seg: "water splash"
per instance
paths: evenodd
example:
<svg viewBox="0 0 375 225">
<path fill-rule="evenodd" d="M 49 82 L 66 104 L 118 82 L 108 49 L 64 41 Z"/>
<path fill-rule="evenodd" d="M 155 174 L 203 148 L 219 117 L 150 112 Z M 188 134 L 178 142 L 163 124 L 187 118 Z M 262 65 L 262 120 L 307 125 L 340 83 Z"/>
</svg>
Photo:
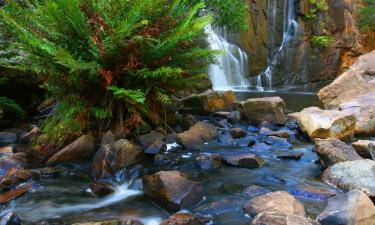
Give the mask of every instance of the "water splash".
<svg viewBox="0 0 375 225">
<path fill-rule="evenodd" d="M 283 32 L 283 36 L 282 43 L 270 57 L 269 64 L 265 71 L 264 71 L 257 76 L 256 82 L 256 86 L 258 90 L 263 91 L 267 90 L 271 92 L 273 88 L 272 84 L 276 66 L 281 59 L 284 57 L 286 66 L 291 66 L 291 56 L 288 52 L 288 44 L 292 41 L 297 39 L 297 37 L 302 31 L 300 26 L 296 20 L 294 5 L 294 0 L 284 0 L 284 9 Z M 276 30 L 277 0 L 273 0 L 269 2 L 268 9 L 268 13 L 273 16 L 273 30 Z M 271 42 L 275 44 L 275 36 L 271 36 Z"/>
<path fill-rule="evenodd" d="M 249 84 L 245 77 L 248 72 L 248 57 L 246 53 L 240 48 L 237 45 L 229 43 L 227 40 L 227 32 L 225 28 L 216 28 L 214 29 L 208 25 L 205 30 L 208 36 L 207 40 L 211 49 L 214 50 L 222 50 L 223 54 L 218 55 L 217 58 L 218 64 L 209 65 L 208 69 L 208 73 L 213 86 L 213 90 L 226 90 L 241 89 L 245 88 L 249 86 Z"/>
</svg>

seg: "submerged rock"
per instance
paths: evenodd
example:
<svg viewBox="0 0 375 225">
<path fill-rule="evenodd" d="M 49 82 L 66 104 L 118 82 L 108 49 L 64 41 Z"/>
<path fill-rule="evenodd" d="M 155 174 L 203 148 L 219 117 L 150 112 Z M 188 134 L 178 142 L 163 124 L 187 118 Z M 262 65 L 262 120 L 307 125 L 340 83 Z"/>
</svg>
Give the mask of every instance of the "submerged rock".
<svg viewBox="0 0 375 225">
<path fill-rule="evenodd" d="M 257 215 L 252 222 L 252 225 L 319 225 L 319 223 L 309 218 L 288 213 L 277 211 L 272 211 L 268 212 L 264 212 Z"/>
<path fill-rule="evenodd" d="M 47 160 L 46 165 L 50 166 L 54 166 L 58 164 L 64 163 L 68 163 L 77 162 L 87 159 L 89 159 L 94 154 L 95 148 L 95 142 L 94 138 L 88 135 L 83 135 L 72 143 L 67 146 L 61 150 L 59 151 L 50 158 Z"/>
<path fill-rule="evenodd" d="M 9 170 L 8 170 L 2 178 L 1 177 L 0 184 L 0 188 L 5 189 L 9 189 L 18 185 L 31 179 L 39 179 L 39 174 L 30 170 L 29 170 L 13 168 Z"/>
<path fill-rule="evenodd" d="M 200 202 L 203 197 L 203 187 L 201 183 L 193 181 L 187 179 L 186 175 L 178 171 L 161 171 L 151 175 L 144 175 L 143 180 L 144 194 L 159 205 L 170 211 L 178 211 L 183 208 L 187 208 L 191 207 Z"/>
<path fill-rule="evenodd" d="M 276 191 L 278 192 L 273 192 L 258 196 L 248 201 L 244 205 L 244 211 L 251 216 L 255 216 L 261 213 L 275 211 L 277 211 L 289 214 L 293 214 L 299 216 L 306 217 L 306 213 L 305 208 L 302 203 L 301 203 L 294 197 L 288 193 L 283 191 Z"/>
<path fill-rule="evenodd" d="M 208 170 L 217 169 L 221 167 L 221 156 L 218 154 L 208 154 L 204 155 L 197 157 L 195 161 L 195 165 L 200 169 L 204 170 Z"/>
<path fill-rule="evenodd" d="M 95 183 L 91 183 L 89 187 L 90 191 L 96 196 L 99 197 L 103 197 L 111 194 L 115 192 L 115 189 L 112 187 L 107 183 L 103 183 L 93 182 Z"/>
<path fill-rule="evenodd" d="M 274 131 L 265 127 L 262 127 L 259 132 L 262 135 L 269 136 L 273 136 L 281 138 L 289 138 L 289 133 L 286 131 Z"/>
<path fill-rule="evenodd" d="M 171 215 L 169 218 L 163 221 L 162 221 L 160 225 L 203 225 L 206 223 L 201 222 L 197 217 L 192 214 L 188 213 L 178 213 Z"/>
<path fill-rule="evenodd" d="M 233 128 L 228 132 L 231 134 L 232 138 L 239 139 L 244 137 L 248 134 L 247 133 L 244 129 L 238 128 Z"/>
<path fill-rule="evenodd" d="M 228 164 L 233 166 L 240 167 L 248 168 L 252 169 L 254 168 L 258 168 L 264 165 L 264 163 L 265 163 L 263 159 L 253 154 L 247 153 L 249 154 L 235 155 L 227 155 L 223 157 L 223 161 Z"/>
<path fill-rule="evenodd" d="M 285 104 L 283 100 L 279 97 L 266 97 L 264 98 L 257 98 L 249 99 L 240 103 L 240 108 L 241 106 L 243 116 L 248 122 L 252 123 L 259 124 L 265 121 L 271 122 L 277 124 L 283 124 L 287 121 L 284 113 L 285 109 Z"/>
<path fill-rule="evenodd" d="M 375 207 L 373 203 L 369 197 L 360 190 L 354 190 L 345 194 L 333 197 L 328 200 L 328 204 L 324 210 L 317 218 L 321 225 L 333 225 L 337 224 L 342 225 L 371 225 L 375 224 Z"/>
<path fill-rule="evenodd" d="M 14 189 L 4 192 L 0 194 L 0 204 L 4 204 L 21 196 L 28 192 L 28 191 L 31 187 L 31 185 L 25 185 L 18 187 Z"/>
<path fill-rule="evenodd" d="M 292 195 L 296 197 L 308 199 L 321 201 L 325 201 L 329 198 L 337 194 L 335 191 L 321 188 L 309 185 L 303 184 L 301 185 L 295 186 L 291 192 Z"/>
<path fill-rule="evenodd" d="M 210 141 L 218 137 L 219 133 L 216 127 L 211 124 L 207 123 L 199 122 L 196 124 L 187 131 L 184 132 L 177 135 L 177 143 L 181 145 L 186 149 L 193 150 L 199 150 L 200 148 L 205 142 Z"/>
<path fill-rule="evenodd" d="M 71 225 L 144 225 L 143 223 L 136 219 L 130 218 L 125 218 L 121 220 L 111 220 L 103 221 L 93 222 L 77 223 Z"/>
<path fill-rule="evenodd" d="M 330 138 L 328 139 L 316 139 L 315 144 L 315 149 L 319 159 L 321 163 L 324 167 L 328 167 L 333 165 L 339 162 L 358 160 L 363 159 L 357 153 L 354 148 L 335 138 Z"/>
<path fill-rule="evenodd" d="M 356 120 L 355 116 L 351 113 L 334 110 L 323 110 L 317 107 L 311 107 L 303 110 L 299 113 L 298 118 L 298 124 L 301 130 L 307 134 L 312 140 L 318 138 L 323 139 L 333 137 L 340 139 L 345 139 L 354 136 Z"/>
<path fill-rule="evenodd" d="M 250 199 L 251 199 L 256 197 L 262 195 L 272 192 L 272 191 L 266 188 L 260 186 L 254 185 L 250 185 L 242 191 L 242 194 L 248 195 L 246 196 Z"/>
<path fill-rule="evenodd" d="M 352 142 L 352 146 L 360 156 L 365 157 L 363 158 L 375 159 L 375 141 L 365 140 L 360 140 L 353 143 Z"/>
<path fill-rule="evenodd" d="M 326 183 L 331 184 L 338 188 L 342 189 L 346 191 L 357 189 L 362 191 L 371 197 L 375 197 L 375 161 L 365 159 L 361 160 L 342 162 L 338 163 L 326 169 L 323 174 L 322 178 Z"/>
</svg>

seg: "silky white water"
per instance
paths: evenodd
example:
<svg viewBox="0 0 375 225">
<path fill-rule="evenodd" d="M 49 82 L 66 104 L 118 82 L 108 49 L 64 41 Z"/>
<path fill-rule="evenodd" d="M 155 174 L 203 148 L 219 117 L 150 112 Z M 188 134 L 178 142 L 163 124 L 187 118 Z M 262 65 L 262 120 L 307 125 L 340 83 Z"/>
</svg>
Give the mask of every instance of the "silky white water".
<svg viewBox="0 0 375 225">
<path fill-rule="evenodd" d="M 248 82 L 245 78 L 248 72 L 248 59 L 247 55 L 241 48 L 234 44 L 229 43 L 227 40 L 227 32 L 225 28 L 217 28 L 213 29 L 211 26 L 206 27 L 207 39 L 211 50 L 221 50 L 223 53 L 217 56 L 217 64 L 209 65 L 208 69 L 208 73 L 213 86 L 213 90 L 226 90 L 241 89 L 245 88 L 249 86 Z"/>
</svg>

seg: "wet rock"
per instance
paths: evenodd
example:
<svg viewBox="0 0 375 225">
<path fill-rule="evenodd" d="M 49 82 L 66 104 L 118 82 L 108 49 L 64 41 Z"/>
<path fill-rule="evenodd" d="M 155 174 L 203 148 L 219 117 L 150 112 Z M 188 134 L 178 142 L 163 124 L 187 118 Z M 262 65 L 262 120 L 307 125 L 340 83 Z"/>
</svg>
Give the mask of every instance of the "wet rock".
<svg viewBox="0 0 375 225">
<path fill-rule="evenodd" d="M 79 162 L 83 160 L 88 159 L 94 154 L 95 148 L 94 138 L 88 135 L 83 135 L 72 143 L 67 146 L 55 154 L 50 158 L 48 160 L 45 165 L 52 166 L 63 163 Z"/>
<path fill-rule="evenodd" d="M 227 121 L 229 120 L 225 119 L 219 119 L 215 118 L 214 123 L 214 125 L 220 128 L 227 129 L 228 129 L 233 126 Z"/>
<path fill-rule="evenodd" d="M 264 163 L 265 163 L 263 159 L 253 154 L 247 153 L 249 154 L 235 155 L 228 155 L 223 157 L 223 161 L 228 164 L 232 166 L 241 167 L 252 169 L 254 168 L 258 168 L 264 165 Z"/>
<path fill-rule="evenodd" d="M 255 185 L 250 185 L 242 191 L 242 195 L 243 194 L 247 195 L 249 199 L 252 199 L 258 196 L 266 194 L 271 192 L 272 191 L 266 188 Z"/>
<path fill-rule="evenodd" d="M 298 123 L 301 130 L 307 134 L 312 140 L 318 138 L 323 139 L 333 137 L 340 139 L 346 139 L 350 137 L 354 136 L 356 120 L 355 116 L 351 113 L 334 110 L 323 110 L 317 107 L 311 107 L 305 109 L 301 111 L 298 117 Z"/>
<path fill-rule="evenodd" d="M 369 93 L 369 94 L 362 96 L 356 98 L 349 102 L 344 103 L 340 105 L 340 109 L 344 112 L 351 113 L 356 117 L 355 134 L 358 135 L 370 135 L 375 134 L 375 93 Z"/>
<path fill-rule="evenodd" d="M 297 199 L 288 193 L 281 191 L 276 191 L 278 192 L 273 192 L 262 195 L 254 198 L 248 201 L 244 205 L 244 211 L 250 215 L 255 216 L 260 213 L 273 211 L 277 211 L 289 214 L 293 214 L 299 216 L 306 217 L 306 213 L 305 208 Z"/>
<path fill-rule="evenodd" d="M 296 186 L 294 186 L 292 191 L 291 194 L 296 197 L 314 200 L 323 201 L 324 201 L 333 196 L 337 194 L 337 192 L 331 190 L 325 189 L 318 187 L 313 186 L 304 184 Z"/>
<path fill-rule="evenodd" d="M 273 148 L 265 143 L 256 143 L 255 141 L 251 141 L 248 146 L 251 147 L 252 151 L 258 152 L 267 151 L 272 149 Z"/>
<path fill-rule="evenodd" d="M 42 168 L 40 171 L 41 176 L 45 178 L 52 177 L 56 177 L 61 175 L 63 171 L 61 169 L 53 167 L 45 167 L 47 168 Z"/>
<path fill-rule="evenodd" d="M 283 100 L 279 97 L 266 97 L 264 98 L 259 98 L 249 99 L 240 103 L 240 106 L 242 110 L 243 117 L 249 122 L 258 124 L 264 121 L 271 122 L 277 124 L 283 124 L 287 121 L 284 113 L 285 109 L 285 104 Z"/>
<path fill-rule="evenodd" d="M 199 122 L 197 118 L 194 116 L 190 114 L 185 114 L 187 115 L 183 115 L 178 118 L 179 122 L 179 126 L 180 124 L 183 130 L 187 130 L 189 129 Z"/>
<path fill-rule="evenodd" d="M 139 137 L 139 141 L 143 148 L 145 149 L 149 147 L 149 146 L 157 141 L 161 142 L 165 139 L 165 135 L 159 132 L 152 130 L 152 131 L 146 134 L 142 135 Z"/>
<path fill-rule="evenodd" d="M 154 164 L 157 165 L 176 165 L 181 162 L 181 155 L 179 154 L 171 153 L 169 154 L 156 154 L 154 157 Z"/>
<path fill-rule="evenodd" d="M 29 143 L 35 141 L 42 133 L 42 131 L 37 127 L 35 127 L 32 129 L 27 133 L 21 135 L 20 138 L 20 142 L 23 143 Z"/>
<path fill-rule="evenodd" d="M 0 177 L 1 177 L 8 171 L 13 168 L 22 168 L 22 167 L 21 163 L 17 160 L 15 160 L 12 156 L 6 155 L 0 157 Z"/>
<path fill-rule="evenodd" d="M 39 174 L 30 170 L 29 170 L 13 168 L 9 170 L 8 170 L 1 179 L 0 182 L 0 188 L 5 189 L 9 189 L 22 183 L 27 181 L 31 179 L 37 179 L 39 178 Z"/>
<path fill-rule="evenodd" d="M 227 118 L 229 122 L 234 124 L 239 123 L 241 123 L 242 119 L 241 117 L 241 113 L 238 111 L 233 111 L 231 112 L 230 112 L 228 116 L 227 117 Z"/>
<path fill-rule="evenodd" d="M 0 224 L 3 225 L 21 225 L 21 220 L 15 213 L 11 212 L 7 213 L 3 216 L 0 219 Z"/>
<path fill-rule="evenodd" d="M 251 224 L 254 225 L 319 225 L 319 223 L 318 222 L 306 217 L 296 215 L 282 212 L 278 211 L 272 211 L 270 212 L 264 212 L 257 215 L 254 219 Z"/>
<path fill-rule="evenodd" d="M 360 190 L 354 190 L 342 195 L 336 196 L 329 199 L 326 207 L 324 210 L 317 218 L 321 225 L 333 225 L 337 224 L 344 225 L 370 225 L 375 224 L 375 207 L 373 203 L 369 197 Z"/>
<path fill-rule="evenodd" d="M 263 179 L 263 180 L 270 183 L 275 184 L 285 184 L 286 182 L 287 181 L 283 178 L 279 176 L 275 175 L 267 175 L 261 178 Z"/>
<path fill-rule="evenodd" d="M 262 135 L 269 136 L 273 136 L 281 138 L 289 138 L 289 133 L 286 131 L 273 131 L 265 127 L 262 127 L 259 132 Z"/>
<path fill-rule="evenodd" d="M 105 183 L 93 182 L 95 183 L 91 183 L 89 187 L 90 190 L 95 196 L 99 197 L 103 197 L 111 194 L 115 192 L 115 189 L 108 184 L 109 183 Z"/>
<path fill-rule="evenodd" d="M 197 157 L 195 161 L 195 166 L 196 164 L 197 168 L 204 170 L 208 170 L 217 169 L 221 167 L 221 156 L 218 154 L 207 154 L 205 155 L 204 155 Z"/>
<path fill-rule="evenodd" d="M 167 146 L 164 141 L 156 140 L 158 141 L 155 141 L 146 148 L 144 149 L 144 153 L 148 154 L 153 155 L 163 152 L 165 152 L 167 148 Z"/>
<path fill-rule="evenodd" d="M 125 218 L 121 220 L 112 220 L 102 221 L 94 222 L 78 223 L 72 224 L 75 225 L 144 225 L 143 223 L 136 219 L 132 218 Z"/>
<path fill-rule="evenodd" d="M 360 156 L 365 157 L 363 158 L 375 159 L 375 141 L 365 140 L 360 140 L 353 143 L 352 142 L 352 146 Z"/>
<path fill-rule="evenodd" d="M 247 133 L 246 131 L 240 128 L 232 128 L 229 132 L 233 138 L 237 139 L 246 137 Z"/>
<path fill-rule="evenodd" d="M 200 148 L 205 142 L 210 141 L 218 137 L 219 134 L 217 128 L 211 124 L 200 122 L 196 124 L 187 131 L 184 132 L 177 135 L 177 143 L 181 145 L 186 149 L 195 150 L 199 150 Z"/>
<path fill-rule="evenodd" d="M 141 160 L 143 156 L 142 148 L 136 145 L 125 139 L 121 139 L 112 144 L 108 144 L 100 148 L 96 153 L 93 159 L 91 170 L 91 176 L 98 178 L 114 176 L 116 172 L 122 169 L 135 164 Z"/>
<path fill-rule="evenodd" d="M 335 163 L 349 161 L 358 160 L 362 159 L 351 146 L 348 145 L 338 139 L 334 138 L 330 138 L 328 139 L 316 139 L 315 144 L 315 149 L 319 159 L 321 163 L 324 167 L 328 167 L 334 165 Z"/>
<path fill-rule="evenodd" d="M 241 210 L 240 206 L 240 202 L 237 200 L 232 199 L 228 198 L 224 198 L 199 207 L 196 211 L 197 216 L 206 220 L 208 219 L 209 220 L 217 217 L 228 212 Z"/>
<path fill-rule="evenodd" d="M 292 148 L 292 144 L 289 143 L 287 139 L 274 136 L 269 136 L 265 141 L 266 144 L 271 145 L 274 147 L 274 148 L 287 150 Z"/>
<path fill-rule="evenodd" d="M 0 204 L 4 204 L 21 196 L 28 192 L 28 191 L 31 187 L 31 185 L 23 185 L 25 186 L 18 187 L 14 189 L 4 192 L 0 194 Z"/>
<path fill-rule="evenodd" d="M 5 131 L 1 131 L 3 132 L 0 132 L 0 147 L 11 144 L 15 143 L 17 140 L 17 134 L 12 132 Z"/>
<path fill-rule="evenodd" d="M 324 103 L 326 108 L 333 108 L 337 107 L 341 104 L 350 101 L 355 98 L 359 96 L 367 94 L 371 92 L 375 92 L 375 83 L 374 76 L 375 66 L 373 62 L 375 61 L 375 51 L 370 52 L 370 53 L 363 55 L 345 72 L 329 85 L 320 90 L 318 94 L 320 100 Z"/>
<path fill-rule="evenodd" d="M 110 129 L 109 131 L 108 131 L 105 133 L 104 134 L 101 138 L 101 146 L 104 146 L 108 144 L 113 144 L 115 141 L 115 136 Z"/>
<path fill-rule="evenodd" d="M 203 225 L 206 223 L 201 222 L 197 217 L 192 214 L 188 213 L 178 213 L 171 215 L 169 218 L 163 221 L 162 221 L 160 225 Z"/>
<path fill-rule="evenodd" d="M 280 159 L 285 159 L 296 160 L 300 160 L 301 158 L 304 154 L 305 153 L 300 152 L 296 152 L 292 151 L 294 152 L 288 152 L 276 154 L 278 155 L 276 157 Z"/>
<path fill-rule="evenodd" d="M 161 171 L 151 175 L 144 175 L 143 180 L 144 194 L 159 205 L 171 211 L 177 211 L 183 208 L 188 208 L 193 206 L 199 202 L 203 197 L 203 187 L 201 183 L 193 181 L 187 179 L 186 175 L 178 171 Z"/>
<path fill-rule="evenodd" d="M 233 91 L 220 92 L 216 91 L 209 90 L 201 94 L 191 96 L 180 101 L 183 106 L 183 111 L 188 112 L 192 112 L 195 114 L 206 114 L 212 112 L 223 111 L 227 110 L 230 111 L 236 108 L 236 97 Z"/>
<path fill-rule="evenodd" d="M 346 191 L 358 189 L 364 192 L 371 197 L 375 197 L 375 161 L 365 159 L 361 160 L 342 162 L 338 163 L 326 169 L 323 173 L 322 178 L 326 183 L 331 184 L 338 188 L 342 189 Z"/>
</svg>

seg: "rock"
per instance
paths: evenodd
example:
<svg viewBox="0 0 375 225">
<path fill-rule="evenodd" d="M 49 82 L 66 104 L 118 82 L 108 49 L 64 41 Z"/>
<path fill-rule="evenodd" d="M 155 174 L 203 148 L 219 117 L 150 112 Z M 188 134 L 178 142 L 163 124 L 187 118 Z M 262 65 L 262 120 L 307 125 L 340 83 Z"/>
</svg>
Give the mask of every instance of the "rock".
<svg viewBox="0 0 375 225">
<path fill-rule="evenodd" d="M 171 153 L 169 154 L 156 154 L 154 157 L 154 164 L 157 165 L 176 165 L 181 162 L 181 155 L 179 154 Z"/>
<path fill-rule="evenodd" d="M 189 129 L 199 122 L 197 118 L 194 116 L 190 114 L 186 114 L 188 115 L 183 115 L 178 118 L 179 122 L 179 125 L 184 129 L 182 130 L 187 130 Z"/>
<path fill-rule="evenodd" d="M 222 199 L 206 204 L 203 205 L 196 209 L 197 215 L 200 218 L 206 220 L 210 220 L 214 218 L 220 217 L 220 216 L 229 212 L 237 211 L 237 212 L 241 210 L 240 203 L 238 200 L 230 198 L 222 198 Z"/>
<path fill-rule="evenodd" d="M 22 168 L 22 167 L 21 163 L 17 160 L 16 160 L 12 158 L 14 157 L 6 155 L 1 157 L 0 158 L 0 177 L 1 177 L 8 171 L 13 168 Z"/>
<path fill-rule="evenodd" d="M 148 154 L 153 155 L 166 151 L 167 147 L 167 146 L 164 141 L 158 140 L 157 140 L 151 144 L 146 148 L 144 149 L 144 153 Z"/>
<path fill-rule="evenodd" d="M 273 211 L 269 212 L 264 212 L 257 215 L 254 219 L 251 224 L 254 225 L 319 225 L 319 223 L 318 222 L 306 217 L 286 213 L 278 211 Z"/>
<path fill-rule="evenodd" d="M 303 184 L 301 185 L 295 186 L 291 192 L 292 195 L 299 198 L 309 199 L 312 200 L 325 201 L 329 198 L 337 194 L 337 192 L 330 190 L 305 184 Z"/>
<path fill-rule="evenodd" d="M 247 133 L 246 131 L 240 128 L 232 128 L 229 132 L 233 138 L 238 139 L 246 137 Z"/>
<path fill-rule="evenodd" d="M 241 118 L 241 113 L 238 111 L 233 111 L 231 112 L 230 112 L 228 116 L 227 117 L 227 118 L 229 122 L 234 124 L 239 123 L 241 123 L 242 119 Z"/>
<path fill-rule="evenodd" d="M 199 150 L 200 148 L 205 142 L 210 141 L 218 137 L 219 133 L 216 127 L 210 124 L 201 122 L 199 122 L 196 124 L 187 131 L 178 134 L 177 137 L 177 143 L 181 145 L 186 149 L 193 150 Z"/>
<path fill-rule="evenodd" d="M 136 219 L 132 218 L 125 218 L 121 220 L 112 220 L 102 221 L 94 222 L 76 223 L 72 225 L 144 225 L 143 223 Z"/>
<path fill-rule="evenodd" d="M 206 223 L 201 222 L 197 217 L 192 214 L 188 213 L 178 213 L 171 215 L 169 218 L 163 221 L 162 221 L 160 225 L 203 225 Z"/>
<path fill-rule="evenodd" d="M 375 134 L 375 93 L 369 93 L 369 94 L 362 96 L 356 98 L 349 102 L 345 102 L 338 107 L 344 112 L 351 113 L 356 117 L 355 134 L 358 135 L 371 135 Z"/>
<path fill-rule="evenodd" d="M 165 138 L 166 136 L 163 134 L 159 132 L 152 130 L 151 132 L 140 136 L 139 139 L 140 144 L 141 144 L 144 149 L 148 148 L 149 146 L 157 141 L 162 142 Z"/>
<path fill-rule="evenodd" d="M 274 136 L 269 136 L 265 141 L 266 144 L 271 145 L 276 149 L 287 150 L 292 148 L 292 144 L 289 143 L 287 139 Z"/>
<path fill-rule="evenodd" d="M 339 139 L 346 139 L 350 137 L 354 136 L 355 126 L 356 120 L 355 116 L 351 113 L 334 110 L 323 110 L 317 107 L 309 107 L 311 108 L 306 108 L 300 112 L 298 119 L 298 124 L 301 130 L 307 134 L 312 139 L 319 138 L 323 139 L 331 137 L 335 137 Z"/>
<path fill-rule="evenodd" d="M 296 152 L 292 151 L 292 152 L 281 153 L 277 154 L 277 156 L 276 157 L 280 159 L 287 159 L 296 160 L 300 160 L 301 158 L 301 157 L 305 154 L 301 152 Z"/>
<path fill-rule="evenodd" d="M 91 170 L 91 176 L 98 178 L 114 176 L 117 171 L 119 170 L 135 164 L 141 160 L 143 156 L 142 148 L 136 145 L 125 139 L 121 139 L 112 144 L 108 144 L 100 148 L 96 153 L 93 159 Z"/>
<path fill-rule="evenodd" d="M 42 131 L 37 127 L 35 127 L 32 129 L 27 133 L 21 135 L 20 138 L 20 142 L 23 143 L 29 143 L 35 141 L 42 133 Z"/>
<path fill-rule="evenodd" d="M 207 154 L 205 155 L 204 155 L 197 157 L 195 161 L 195 166 L 196 164 L 197 168 L 204 170 L 210 170 L 217 169 L 221 167 L 221 156 L 218 154 Z"/>
<path fill-rule="evenodd" d="M 375 207 L 373 203 L 369 197 L 360 190 L 353 190 L 348 193 L 330 198 L 326 207 L 324 210 L 317 218 L 321 225 L 333 225 L 337 224 L 344 225 L 371 225 L 375 224 Z"/>
<path fill-rule="evenodd" d="M 112 132 L 111 130 L 107 131 L 101 138 L 101 146 L 104 146 L 108 144 L 113 144 L 115 141 L 115 136 Z"/>
<path fill-rule="evenodd" d="M 103 183 L 93 182 L 95 183 L 91 183 L 89 187 L 90 191 L 96 196 L 99 197 L 103 197 L 111 194 L 115 192 L 115 189 L 108 184 L 107 183 Z"/>
<path fill-rule="evenodd" d="M 230 111 L 236 108 L 236 97 L 233 91 L 220 92 L 216 91 L 209 90 L 201 94 L 191 96 L 182 100 L 181 99 L 181 103 L 185 112 L 192 112 L 195 114 L 206 114 L 212 112 L 223 111 L 227 110 Z"/>
<path fill-rule="evenodd" d="M 83 160 L 88 159 L 94 154 L 95 148 L 94 138 L 88 135 L 83 135 L 72 143 L 67 146 L 61 150 L 59 151 L 50 158 L 48 160 L 46 163 L 47 166 L 54 166 L 58 164 L 65 163 L 79 162 Z"/>
<path fill-rule="evenodd" d="M 255 216 L 260 213 L 273 211 L 277 211 L 289 214 L 293 214 L 299 216 L 306 217 L 306 213 L 305 208 L 297 199 L 288 193 L 283 191 L 276 191 L 278 192 L 273 192 L 262 195 L 254 198 L 248 201 L 244 205 L 244 211 L 251 216 Z"/>
<path fill-rule="evenodd" d="M 242 191 L 242 195 L 243 194 L 247 195 L 249 199 L 252 199 L 258 196 L 266 194 L 271 192 L 272 191 L 266 188 L 255 185 L 250 185 Z"/>
<path fill-rule="evenodd" d="M 45 167 L 47 168 L 42 168 L 40 171 L 41 176 L 45 178 L 52 177 L 56 177 L 61 175 L 63 171 L 60 169 L 53 167 Z"/>
<path fill-rule="evenodd" d="M 154 174 L 144 176 L 143 179 L 144 194 L 159 205 L 170 211 L 178 211 L 183 208 L 187 208 L 191 207 L 200 202 L 203 197 L 203 187 L 201 183 L 193 181 L 187 179 L 185 175 L 178 171 L 161 171 Z"/>
<path fill-rule="evenodd" d="M 243 117 L 249 122 L 258 124 L 264 121 L 271 122 L 277 124 L 283 124 L 287 121 L 284 113 L 285 109 L 285 104 L 283 100 L 279 97 L 267 97 L 263 98 L 259 98 L 249 99 L 239 103 L 242 110 Z"/>
<path fill-rule="evenodd" d="M 7 213 L 3 216 L 0 219 L 0 224 L 3 225 L 21 225 L 21 220 L 15 213 L 11 212 Z"/>
<path fill-rule="evenodd" d="M 365 140 L 360 140 L 353 143 L 352 142 L 352 146 L 360 156 L 365 157 L 363 158 L 375 159 L 375 141 Z"/>
<path fill-rule="evenodd" d="M 37 179 L 39 178 L 39 174 L 30 170 L 29 170 L 13 168 L 9 170 L 8 170 L 2 178 L 1 177 L 0 184 L 0 188 L 3 189 L 9 189 L 22 183 L 31 179 Z"/>
<path fill-rule="evenodd" d="M 12 132 L 5 131 L 1 131 L 3 132 L 0 132 L 0 147 L 11 144 L 15 143 L 17 140 L 17 134 Z"/>
<path fill-rule="evenodd" d="M 273 136 L 281 138 L 289 138 L 289 133 L 286 131 L 273 131 L 265 127 L 262 127 L 259 132 L 262 135 L 269 136 Z"/>
<path fill-rule="evenodd" d="M 341 75 L 329 85 L 325 87 L 319 91 L 318 95 L 320 99 L 324 104 L 326 108 L 337 108 L 340 104 L 351 101 L 353 99 L 359 96 L 367 94 L 371 92 L 375 92 L 375 66 L 373 62 L 375 61 L 375 50 L 369 53 L 361 56 L 356 63 L 351 66 L 348 70 Z"/>
<path fill-rule="evenodd" d="M 6 147 L 0 147 L 0 155 L 13 155 L 13 148 L 8 146 Z"/>
<path fill-rule="evenodd" d="M 249 154 L 235 155 L 228 155 L 223 157 L 223 161 L 228 164 L 232 166 L 241 167 L 252 169 L 254 168 L 258 168 L 264 165 L 264 163 L 265 163 L 263 159 L 253 154 L 247 153 Z"/>
<path fill-rule="evenodd" d="M 375 161 L 365 159 L 361 160 L 342 162 L 338 163 L 326 169 L 322 174 L 322 178 L 325 182 L 343 190 L 346 191 L 358 189 L 364 192 L 371 197 L 375 197 Z"/>
<path fill-rule="evenodd" d="M 334 165 L 335 163 L 349 161 L 358 160 L 362 159 L 351 146 L 348 145 L 338 139 L 334 138 L 330 138 L 328 139 L 316 139 L 315 144 L 315 149 L 319 159 L 321 163 L 324 167 L 328 167 Z"/>
<path fill-rule="evenodd" d="M 18 187 L 14 189 L 4 192 L 0 194 L 0 204 L 4 204 L 21 196 L 28 192 L 29 188 L 31 188 L 31 185 L 27 185 L 19 187 Z"/>
</svg>

